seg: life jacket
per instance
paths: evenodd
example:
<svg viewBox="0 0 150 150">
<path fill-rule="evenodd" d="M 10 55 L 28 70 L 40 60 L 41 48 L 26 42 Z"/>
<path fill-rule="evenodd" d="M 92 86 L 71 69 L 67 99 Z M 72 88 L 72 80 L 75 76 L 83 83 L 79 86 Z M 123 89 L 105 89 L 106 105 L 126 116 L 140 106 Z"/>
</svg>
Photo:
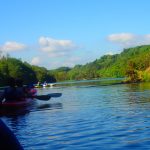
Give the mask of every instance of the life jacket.
<svg viewBox="0 0 150 150">
<path fill-rule="evenodd" d="M 17 100 L 24 100 L 25 96 L 25 91 L 24 87 L 16 87 L 16 94 Z"/>
</svg>

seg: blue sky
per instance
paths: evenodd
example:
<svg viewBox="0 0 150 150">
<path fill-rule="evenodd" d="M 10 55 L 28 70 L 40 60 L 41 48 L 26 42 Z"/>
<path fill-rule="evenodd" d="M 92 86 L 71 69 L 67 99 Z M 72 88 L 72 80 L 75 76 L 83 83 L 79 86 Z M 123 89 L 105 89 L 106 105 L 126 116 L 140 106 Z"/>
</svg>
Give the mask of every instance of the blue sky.
<svg viewBox="0 0 150 150">
<path fill-rule="evenodd" d="M 120 53 L 125 48 L 139 45 L 150 44 L 150 34 L 149 30 L 150 26 L 150 8 L 149 10 L 150 0 L 73 0 L 0 0 L 0 16 L 1 20 L 0 29 L 0 49 L 4 54 L 8 53 L 13 57 L 19 58 L 32 64 L 46 67 L 48 69 L 54 69 L 63 66 L 67 66 L 72 67 L 77 64 L 85 64 L 101 57 L 106 54 L 111 54 Z"/>
</svg>

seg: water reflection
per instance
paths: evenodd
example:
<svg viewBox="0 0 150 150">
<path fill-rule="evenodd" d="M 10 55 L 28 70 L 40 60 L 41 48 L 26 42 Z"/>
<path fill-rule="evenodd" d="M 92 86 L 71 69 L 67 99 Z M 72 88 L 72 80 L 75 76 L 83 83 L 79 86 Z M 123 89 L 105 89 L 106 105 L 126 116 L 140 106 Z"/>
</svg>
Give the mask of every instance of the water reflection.
<svg viewBox="0 0 150 150">
<path fill-rule="evenodd" d="M 105 86 L 109 85 L 120 84 L 121 82 L 121 80 L 122 82 L 124 78 L 101 78 L 103 79 L 89 80 L 82 80 L 76 81 L 60 82 L 55 84 L 54 88 L 66 87 L 70 86 L 85 87 L 100 86 Z"/>
<path fill-rule="evenodd" d="M 6 108 L 1 108 L 0 111 L 0 117 L 5 117 L 12 118 L 12 122 L 14 118 L 14 120 L 15 120 L 20 117 L 23 117 L 30 114 L 30 112 L 33 112 L 41 110 L 43 111 L 49 109 L 62 109 L 63 107 L 62 103 L 56 102 L 58 103 L 50 103 L 42 104 L 38 104 L 34 106 L 31 106 L 19 108 L 15 109 L 17 108 L 8 108 L 10 109 Z"/>
<path fill-rule="evenodd" d="M 149 82 L 147 83 L 142 82 L 144 83 L 139 83 L 129 84 L 125 84 L 127 88 L 126 91 L 127 92 L 132 92 L 143 91 L 147 91 L 148 90 L 149 92 L 150 88 L 150 83 Z"/>
<path fill-rule="evenodd" d="M 137 104 L 140 103 L 138 104 L 150 103 L 150 83 L 142 83 L 138 84 L 126 84 L 126 89 L 124 90 L 126 98 L 129 102 L 131 104 L 135 104 L 133 103 Z"/>
<path fill-rule="evenodd" d="M 62 103 L 54 103 L 50 104 L 42 104 L 36 107 L 38 108 L 35 110 L 40 110 L 53 109 L 62 109 L 63 107 Z"/>
<path fill-rule="evenodd" d="M 18 109 L 14 108 L 16 109 L 12 108 L 1 108 L 0 111 L 0 117 L 4 116 L 9 117 L 23 116 L 29 114 L 30 113 L 30 109 L 28 108 L 16 108 Z"/>
</svg>

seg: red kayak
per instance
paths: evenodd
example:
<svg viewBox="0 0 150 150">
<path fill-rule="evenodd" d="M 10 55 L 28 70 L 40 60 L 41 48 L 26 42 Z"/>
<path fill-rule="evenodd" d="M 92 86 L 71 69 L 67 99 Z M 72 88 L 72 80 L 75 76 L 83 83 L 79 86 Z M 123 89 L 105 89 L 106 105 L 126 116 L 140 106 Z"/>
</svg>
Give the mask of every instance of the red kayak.
<svg viewBox="0 0 150 150">
<path fill-rule="evenodd" d="M 14 100 L 11 102 L 4 101 L 0 103 L 0 106 L 5 107 L 18 107 L 27 106 L 33 104 L 34 100 L 34 98 L 20 98 L 22 99 Z M 36 95 L 37 91 L 35 89 L 31 89 L 30 92 L 30 94 L 34 95 L 32 96 Z"/>
<path fill-rule="evenodd" d="M 33 103 L 34 101 L 34 99 L 32 98 L 25 98 L 23 99 L 11 102 L 5 102 L 5 101 L 0 104 L 0 106 L 5 107 L 18 107 L 27 106 Z"/>
</svg>

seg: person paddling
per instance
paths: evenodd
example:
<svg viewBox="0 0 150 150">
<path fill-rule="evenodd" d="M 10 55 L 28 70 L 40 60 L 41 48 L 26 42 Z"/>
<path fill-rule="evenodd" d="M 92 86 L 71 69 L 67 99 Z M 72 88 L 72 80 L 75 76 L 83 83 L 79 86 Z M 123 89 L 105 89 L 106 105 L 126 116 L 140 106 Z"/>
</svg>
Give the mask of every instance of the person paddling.
<svg viewBox="0 0 150 150">
<path fill-rule="evenodd" d="M 10 85 L 6 88 L 5 88 L 3 93 L 0 93 L 0 101 L 1 103 L 4 99 L 6 101 L 4 102 L 9 102 L 20 101 L 24 100 L 27 97 L 31 97 L 36 94 L 37 90 L 36 92 L 36 88 L 35 90 L 32 85 L 32 88 L 31 86 L 29 87 L 24 87 L 23 84 L 23 80 L 21 79 L 15 79 L 12 77 L 11 76 L 8 80 L 8 85 Z"/>
<path fill-rule="evenodd" d="M 26 95 L 25 94 L 25 87 L 23 87 L 23 80 L 21 79 L 16 79 L 15 83 L 16 81 L 16 94 L 17 100 L 23 100 L 23 97 L 24 99 Z"/>
<path fill-rule="evenodd" d="M 25 93 L 27 97 L 33 97 L 31 96 L 36 95 L 37 91 L 34 87 L 35 86 L 31 83 L 25 87 Z"/>
<path fill-rule="evenodd" d="M 7 83 L 9 87 L 5 88 L 3 93 L 1 95 L 0 100 L 3 101 L 1 100 L 5 99 L 5 101 L 12 102 L 10 101 L 15 101 L 16 99 L 16 94 L 15 79 L 12 77 L 11 76 L 8 80 L 8 83 Z"/>
</svg>

